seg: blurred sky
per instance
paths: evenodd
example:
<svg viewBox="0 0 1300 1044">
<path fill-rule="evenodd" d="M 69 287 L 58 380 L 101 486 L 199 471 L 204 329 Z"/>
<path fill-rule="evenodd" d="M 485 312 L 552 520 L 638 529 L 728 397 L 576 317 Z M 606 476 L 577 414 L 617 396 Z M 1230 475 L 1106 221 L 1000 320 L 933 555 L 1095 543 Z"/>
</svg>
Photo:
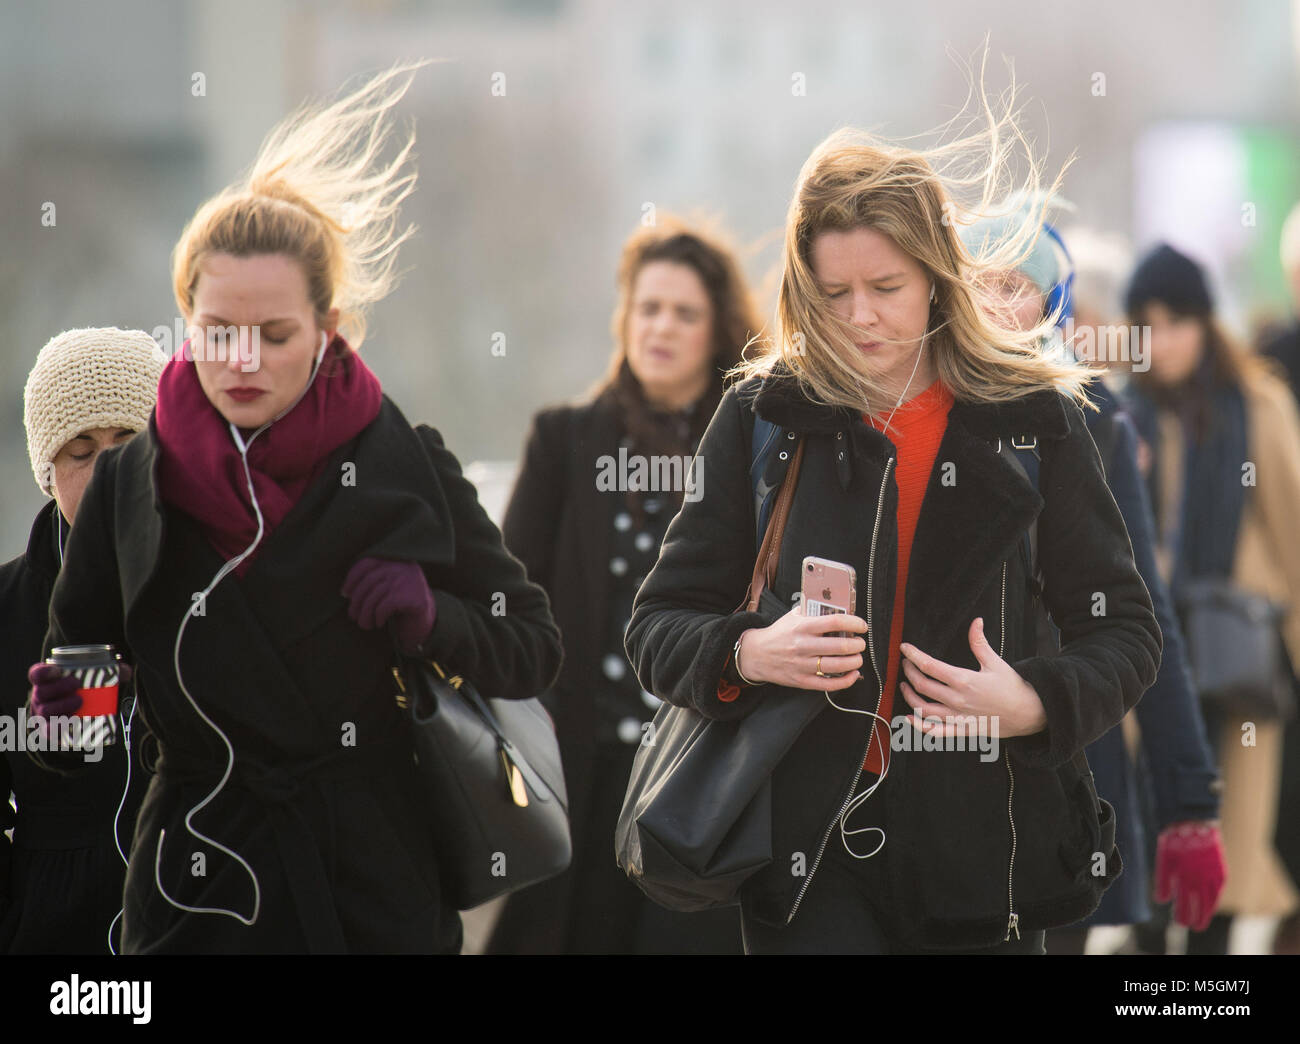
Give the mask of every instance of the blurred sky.
<svg viewBox="0 0 1300 1044">
<path fill-rule="evenodd" d="M 1122 236 L 1138 250 L 1163 237 L 1207 263 L 1226 315 L 1239 332 L 1290 308 L 1277 263 L 1278 232 L 1287 208 L 1300 194 L 1300 3 L 1284 0 L 1188 3 L 1177 0 L 828 2 L 775 0 L 704 2 L 301 0 L 0 0 L 0 432 L 0 561 L 21 552 L 41 496 L 30 474 L 22 422 L 22 384 L 39 348 L 58 331 L 76 326 L 171 327 L 176 320 L 168 270 L 170 250 L 194 209 L 252 161 L 263 134 L 300 102 L 406 58 L 446 58 L 420 72 L 398 115 L 417 123 L 420 180 L 402 215 L 421 229 L 402 252 L 403 283 L 374 313 L 362 353 L 411 420 L 434 424 L 463 462 L 513 460 L 535 409 L 581 395 L 607 364 L 617 252 L 650 203 L 660 211 L 714 214 L 730 231 L 770 314 L 781 228 L 796 174 L 811 148 L 835 127 L 851 123 L 897 138 L 926 132 L 954 115 L 967 93 L 962 65 L 989 37 L 989 89 L 1006 87 L 1005 56 L 1025 92 L 1026 122 L 1054 170 L 1073 149 L 1078 157 L 1064 188 L 1079 223 Z M 56 203 L 56 227 L 41 226 L 42 204 Z M 493 334 L 506 334 L 505 357 L 492 355 Z M 193 94 L 194 73 L 203 73 L 204 94 Z"/>
</svg>

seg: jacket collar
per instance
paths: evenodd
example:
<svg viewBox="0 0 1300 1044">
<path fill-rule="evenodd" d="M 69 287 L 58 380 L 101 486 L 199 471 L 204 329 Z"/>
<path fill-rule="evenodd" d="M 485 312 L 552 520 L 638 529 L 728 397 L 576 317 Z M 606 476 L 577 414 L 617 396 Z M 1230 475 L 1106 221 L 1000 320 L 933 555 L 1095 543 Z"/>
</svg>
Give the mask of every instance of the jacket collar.
<svg viewBox="0 0 1300 1044">
<path fill-rule="evenodd" d="M 962 480 L 946 483 L 939 468 L 932 470 L 914 537 L 904 608 L 904 638 L 931 653 L 959 642 L 965 648 L 962 632 L 976 613 L 978 594 L 994 581 L 1002 562 L 1016 553 L 1024 533 L 1045 505 L 1042 495 L 1006 458 L 1009 448 L 999 453 L 993 439 L 1032 434 L 1041 441 L 1065 438 L 1070 426 L 1066 397 L 1051 387 L 1002 403 L 954 402 L 936 459 L 949 463 Z M 765 378 L 754 393 L 754 408 L 763 418 L 788 430 L 805 434 L 846 433 L 847 454 L 837 449 L 841 440 L 832 438 L 829 443 L 841 489 L 850 489 L 857 461 L 881 468 L 895 449 L 891 441 L 852 410 L 811 402 L 788 371 Z M 780 480 L 784 467 L 772 463 L 767 478 L 774 483 Z"/>
<path fill-rule="evenodd" d="M 1063 438 L 1070 428 L 1064 396 L 1053 388 L 1030 391 L 1019 398 L 1002 402 L 973 402 L 957 400 L 951 411 L 972 434 L 985 437 L 1032 434 L 1044 439 Z M 781 365 L 763 380 L 754 397 L 754 409 L 763 418 L 788 430 L 805 434 L 838 432 L 852 429 L 856 425 L 868 428 L 858 411 L 813 401 L 786 367 Z"/>
<path fill-rule="evenodd" d="M 29 540 L 24 556 L 27 566 L 39 575 L 52 582 L 57 576 L 60 566 L 60 550 L 56 538 L 56 528 L 61 519 L 56 500 L 50 499 L 38 513 L 29 534 Z M 65 545 L 70 527 L 64 522 L 59 532 Z"/>
</svg>

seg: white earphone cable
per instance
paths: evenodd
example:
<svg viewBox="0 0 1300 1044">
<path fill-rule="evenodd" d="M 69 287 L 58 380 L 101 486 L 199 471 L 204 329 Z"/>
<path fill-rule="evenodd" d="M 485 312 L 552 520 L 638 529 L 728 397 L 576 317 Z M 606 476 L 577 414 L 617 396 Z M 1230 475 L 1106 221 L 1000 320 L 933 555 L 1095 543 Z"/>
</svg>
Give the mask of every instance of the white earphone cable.
<svg viewBox="0 0 1300 1044">
<path fill-rule="evenodd" d="M 881 746 L 880 751 L 883 769 L 877 780 L 850 800 L 837 819 L 842 843 L 846 851 L 856 859 L 867 859 L 875 855 L 883 848 L 886 838 L 885 830 L 879 827 L 866 827 L 850 830 L 846 829 L 846 821 L 877 789 L 888 775 L 890 761 Z M 921 338 L 912 372 L 895 405 L 885 423 L 882 433 L 887 432 L 893 416 L 904 400 L 915 374 L 928 337 L 929 329 L 927 320 L 927 327 Z M 876 832 L 880 834 L 880 842 L 871 852 L 864 854 L 856 853 L 848 843 L 849 835 Z M 890 735 L 889 721 L 875 712 L 840 706 L 827 691 L 826 697 L 831 706 L 847 713 L 864 714 L 876 719 L 884 726 L 886 736 Z M 868 747 L 869 753 L 872 743 L 879 743 L 875 722 L 873 720 L 871 738 Z M 933 284 L 929 301 L 934 302 L 936 297 Z"/>
<path fill-rule="evenodd" d="M 229 422 L 228 426 L 241 458 L 251 503 L 257 519 L 257 532 L 251 544 L 240 554 L 226 562 L 205 588 L 186 610 L 178 630 L 174 647 L 173 666 L 180 689 L 197 714 L 220 738 L 227 751 L 227 766 L 216 787 L 188 811 L 184 821 L 186 829 L 191 835 L 230 856 L 240 864 L 252 879 L 254 894 L 252 917 L 219 907 L 194 907 L 174 900 L 167 892 L 161 880 L 161 852 L 166 830 L 160 829 L 155 852 L 154 871 L 155 884 L 163 898 L 171 905 L 186 912 L 220 914 L 232 917 L 249 927 L 255 923 L 260 910 L 260 886 L 256 873 L 244 858 L 232 849 L 201 833 L 192 825 L 192 817 L 211 802 L 227 783 L 233 770 L 234 756 L 233 747 L 224 731 L 200 708 L 183 681 L 180 662 L 180 649 L 184 630 L 195 611 L 218 584 L 256 549 L 264 535 L 264 519 L 256 495 L 247 456 L 248 448 L 259 435 L 297 406 L 314 382 L 328 344 L 327 334 L 322 332 L 321 346 L 317 354 L 312 372 L 303 389 L 292 403 L 256 430 L 245 442 L 236 425 Z"/>
<path fill-rule="evenodd" d="M 130 713 L 122 728 L 123 742 L 125 746 L 126 777 L 123 791 L 114 815 L 114 841 L 117 852 L 125 867 L 129 867 L 129 860 L 127 854 L 123 852 L 120 841 L 119 828 L 121 814 L 129 795 L 132 772 L 132 752 L 131 739 L 136 709 L 139 698 L 133 699 Z M 123 915 L 124 910 L 120 908 L 108 927 L 108 945 L 111 954 L 118 955 L 113 943 L 113 928 Z"/>
<path fill-rule="evenodd" d="M 913 369 L 905 386 L 885 423 L 882 433 L 887 433 L 894 414 L 905 399 L 906 394 L 915 375 L 920 359 L 928 338 L 929 328 L 927 319 L 927 326 L 919 344 Z M 935 292 L 932 284 L 931 301 L 935 300 Z"/>
</svg>

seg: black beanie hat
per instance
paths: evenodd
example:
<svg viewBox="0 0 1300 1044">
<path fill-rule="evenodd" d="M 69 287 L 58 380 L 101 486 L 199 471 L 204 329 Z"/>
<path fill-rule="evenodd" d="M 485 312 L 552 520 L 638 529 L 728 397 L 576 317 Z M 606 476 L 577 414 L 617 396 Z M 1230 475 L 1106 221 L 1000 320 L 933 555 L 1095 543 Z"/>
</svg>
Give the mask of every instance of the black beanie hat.
<svg viewBox="0 0 1300 1044">
<path fill-rule="evenodd" d="M 1166 244 L 1162 243 L 1149 252 L 1138 264 L 1131 277 L 1125 295 L 1125 306 L 1129 317 L 1137 316 L 1142 308 L 1151 301 L 1160 302 L 1179 315 L 1210 315 L 1213 307 L 1204 271 L 1195 261 Z"/>
</svg>

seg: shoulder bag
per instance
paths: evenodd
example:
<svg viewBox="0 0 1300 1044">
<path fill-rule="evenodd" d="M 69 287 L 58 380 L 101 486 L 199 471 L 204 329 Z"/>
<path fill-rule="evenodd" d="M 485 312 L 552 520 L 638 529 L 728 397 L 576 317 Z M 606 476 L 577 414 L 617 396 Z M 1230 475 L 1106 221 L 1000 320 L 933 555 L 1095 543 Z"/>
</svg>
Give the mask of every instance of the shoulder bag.
<svg viewBox="0 0 1300 1044">
<path fill-rule="evenodd" d="M 740 697 L 757 703 L 747 716 L 732 721 L 707 718 L 694 709 L 663 703 L 637 752 L 616 830 L 615 855 L 619 865 L 648 897 L 667 909 L 688 912 L 736 904 L 742 884 L 773 859 L 771 836 L 771 774 L 807 724 L 827 705 L 820 693 L 764 693 L 764 685 L 746 689 Z M 801 439 L 786 472 L 757 557 L 746 600 L 736 611 L 766 609 L 782 615 L 788 607 L 770 590 L 803 453 Z M 753 453 L 770 448 L 772 440 L 759 435 L 772 427 L 761 421 L 756 426 Z"/>
<path fill-rule="evenodd" d="M 553 721 L 538 699 L 484 699 L 467 679 L 449 675 L 439 663 L 400 655 L 392 673 L 397 684 L 396 703 L 411 719 L 415 761 L 432 817 L 444 891 L 456 909 L 464 910 L 562 873 L 570 864 L 572 851 L 565 784 Z"/>
</svg>

